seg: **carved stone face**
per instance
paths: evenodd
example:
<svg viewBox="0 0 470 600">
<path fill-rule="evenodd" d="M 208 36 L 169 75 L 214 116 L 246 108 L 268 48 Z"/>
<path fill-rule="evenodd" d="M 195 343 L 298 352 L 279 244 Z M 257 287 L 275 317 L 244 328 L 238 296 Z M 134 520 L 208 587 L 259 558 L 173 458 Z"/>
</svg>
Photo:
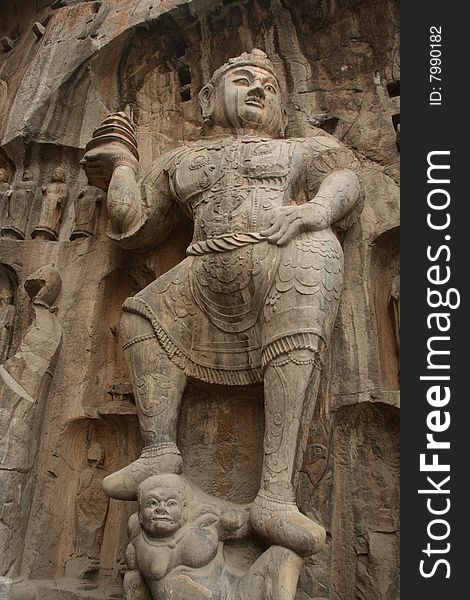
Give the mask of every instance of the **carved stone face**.
<svg viewBox="0 0 470 600">
<path fill-rule="evenodd" d="M 5 169 L 1 168 L 0 169 L 0 183 L 3 183 L 7 181 L 7 173 Z"/>
<path fill-rule="evenodd" d="M 212 124 L 231 129 L 250 129 L 273 137 L 278 136 L 282 128 L 282 100 L 278 82 L 270 72 L 257 66 L 245 65 L 229 69 L 217 82 L 214 89 L 213 108 L 211 116 Z"/>
<path fill-rule="evenodd" d="M 139 518 L 142 526 L 149 535 L 157 538 L 166 537 L 177 531 L 185 522 L 184 509 L 184 502 L 177 491 L 164 487 L 158 487 L 143 493 L 140 502 Z"/>
<path fill-rule="evenodd" d="M 104 451 L 102 447 L 97 443 L 92 443 L 88 450 L 87 454 L 87 458 L 88 462 L 91 466 L 98 466 L 103 464 L 104 458 Z"/>
<path fill-rule="evenodd" d="M 57 182 L 65 182 L 65 172 L 63 168 L 59 167 L 57 167 L 53 172 L 52 177 L 52 181 Z"/>
<path fill-rule="evenodd" d="M 11 291 L 7 288 L 2 288 L 0 291 L 0 306 L 9 305 L 9 304 L 13 304 L 13 295 Z"/>
</svg>

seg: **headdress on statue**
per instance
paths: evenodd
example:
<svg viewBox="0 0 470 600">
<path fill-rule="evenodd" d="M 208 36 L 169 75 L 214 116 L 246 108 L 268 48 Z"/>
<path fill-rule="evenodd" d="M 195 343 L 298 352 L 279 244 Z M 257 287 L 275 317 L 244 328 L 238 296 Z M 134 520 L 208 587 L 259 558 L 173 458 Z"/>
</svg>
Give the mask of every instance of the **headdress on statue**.
<svg viewBox="0 0 470 600">
<path fill-rule="evenodd" d="M 227 71 L 237 67 L 250 66 L 255 66 L 263 69 L 269 72 L 278 80 L 273 64 L 266 54 L 261 50 L 256 48 L 249 52 L 244 52 L 239 57 L 231 58 L 227 62 L 218 68 L 214 73 L 209 83 L 215 84 Z"/>
</svg>

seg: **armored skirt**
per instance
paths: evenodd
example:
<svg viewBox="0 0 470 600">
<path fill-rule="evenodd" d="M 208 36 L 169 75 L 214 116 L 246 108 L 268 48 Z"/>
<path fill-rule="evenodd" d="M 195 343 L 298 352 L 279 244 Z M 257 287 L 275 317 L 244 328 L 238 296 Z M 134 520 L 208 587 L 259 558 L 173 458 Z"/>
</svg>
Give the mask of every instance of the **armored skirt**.
<svg viewBox="0 0 470 600">
<path fill-rule="evenodd" d="M 263 240 L 222 252 L 209 251 L 196 256 L 190 256 L 124 303 L 123 310 L 139 315 L 150 321 L 160 344 L 171 360 L 184 370 L 187 375 L 206 382 L 233 385 L 245 385 L 262 381 L 263 371 L 267 364 L 281 355 L 297 350 L 308 349 L 316 352 L 319 362 L 334 323 L 342 285 L 343 256 L 341 246 L 331 229 L 318 232 L 302 233 L 282 248 Z"/>
</svg>

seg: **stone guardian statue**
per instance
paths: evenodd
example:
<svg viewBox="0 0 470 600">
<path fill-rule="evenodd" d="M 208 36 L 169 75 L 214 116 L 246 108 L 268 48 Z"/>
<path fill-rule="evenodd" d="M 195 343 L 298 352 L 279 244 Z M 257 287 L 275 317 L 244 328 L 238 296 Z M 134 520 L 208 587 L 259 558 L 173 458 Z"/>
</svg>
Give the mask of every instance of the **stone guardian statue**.
<svg viewBox="0 0 470 600">
<path fill-rule="evenodd" d="M 129 569 L 124 578 L 124 588 L 126 600 L 146 598 L 147 588 L 154 600 L 227 600 L 231 598 L 249 600 L 279 600 L 294 597 L 302 559 L 292 551 L 273 545 L 258 557 L 247 570 L 234 567 L 225 558 L 224 541 L 243 539 L 249 532 L 249 516 L 244 508 L 221 502 L 201 502 L 188 481 L 175 474 L 151 476 L 138 487 L 139 511 L 130 517 L 128 525 L 130 541 L 126 554 L 126 559 Z"/>
<path fill-rule="evenodd" d="M 89 143 L 83 162 L 90 183 L 107 191 L 108 236 L 125 248 L 140 248 L 160 244 L 185 214 L 194 221 L 194 234 L 186 259 L 124 303 L 121 332 L 135 396 L 144 448 L 138 460 L 104 479 L 104 486 L 110 497 L 127 500 L 136 498 L 139 485 L 152 474 L 179 474 L 183 466 L 176 439 L 181 400 L 188 377 L 222 385 L 249 385 L 263 381 L 265 398 L 264 458 L 260 488 L 251 508 L 250 523 L 253 530 L 271 544 L 289 549 L 303 557 L 319 551 L 325 539 L 325 530 L 297 509 L 295 494 L 324 359 L 332 331 L 342 287 L 343 252 L 333 228 L 349 227 L 360 209 L 361 192 L 355 156 L 327 133 L 306 139 L 284 139 L 285 122 L 280 85 L 273 65 L 264 52 L 255 49 L 223 64 L 198 94 L 205 126 L 205 137 L 165 153 L 143 177 L 139 177 L 138 152 L 132 125 L 123 113 L 108 117 Z"/>
</svg>

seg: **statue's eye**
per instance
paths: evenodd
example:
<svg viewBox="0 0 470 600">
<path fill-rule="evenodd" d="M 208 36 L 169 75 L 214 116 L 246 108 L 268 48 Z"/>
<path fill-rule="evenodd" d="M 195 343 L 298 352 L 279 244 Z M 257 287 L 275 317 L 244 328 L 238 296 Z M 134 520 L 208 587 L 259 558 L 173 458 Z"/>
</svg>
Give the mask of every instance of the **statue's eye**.
<svg viewBox="0 0 470 600">
<path fill-rule="evenodd" d="M 244 86 L 248 86 L 249 85 L 249 81 L 248 78 L 244 77 L 240 77 L 234 80 L 234 82 L 238 85 Z"/>
<path fill-rule="evenodd" d="M 267 84 L 264 89 L 268 92 L 274 94 L 278 93 L 277 92 L 275 88 L 271 84 Z"/>
<path fill-rule="evenodd" d="M 177 504 L 175 500 L 170 500 L 167 502 L 167 506 L 170 508 L 174 508 Z"/>
</svg>

